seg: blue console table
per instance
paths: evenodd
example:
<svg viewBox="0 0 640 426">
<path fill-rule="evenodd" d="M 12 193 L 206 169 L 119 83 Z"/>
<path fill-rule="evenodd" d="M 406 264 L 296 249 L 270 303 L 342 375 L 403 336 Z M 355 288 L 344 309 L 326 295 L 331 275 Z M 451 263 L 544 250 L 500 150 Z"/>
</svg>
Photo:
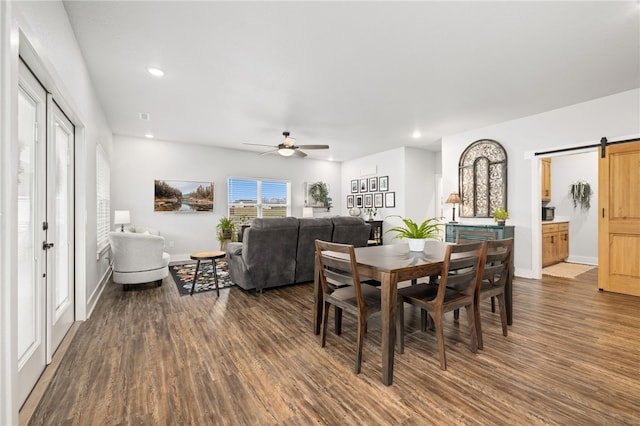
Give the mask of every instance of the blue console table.
<svg viewBox="0 0 640 426">
<path fill-rule="evenodd" d="M 490 239 L 499 239 L 514 238 L 514 226 L 483 225 L 457 224 L 447 223 L 445 229 L 445 241 L 455 243 L 457 238 L 458 232 L 467 232 L 464 238 L 468 240 L 475 239 L 481 240 Z M 505 288 L 505 300 L 507 319 L 507 323 L 511 326 L 513 317 L 512 306 L 512 289 L 513 267 L 513 253 L 509 270 L 509 276 Z M 515 251 L 515 240 L 514 242 L 514 253 Z"/>
</svg>

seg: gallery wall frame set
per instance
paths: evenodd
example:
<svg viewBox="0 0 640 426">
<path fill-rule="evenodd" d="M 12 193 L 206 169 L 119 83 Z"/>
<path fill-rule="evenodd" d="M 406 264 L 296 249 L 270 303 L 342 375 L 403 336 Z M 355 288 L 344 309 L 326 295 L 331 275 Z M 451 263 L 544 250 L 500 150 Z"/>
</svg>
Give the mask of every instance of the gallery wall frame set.
<svg viewBox="0 0 640 426">
<path fill-rule="evenodd" d="M 395 192 L 389 192 L 389 176 L 374 177 L 356 179 L 350 180 L 351 186 L 351 195 L 347 195 L 347 208 L 359 207 L 372 208 L 395 208 Z"/>
</svg>

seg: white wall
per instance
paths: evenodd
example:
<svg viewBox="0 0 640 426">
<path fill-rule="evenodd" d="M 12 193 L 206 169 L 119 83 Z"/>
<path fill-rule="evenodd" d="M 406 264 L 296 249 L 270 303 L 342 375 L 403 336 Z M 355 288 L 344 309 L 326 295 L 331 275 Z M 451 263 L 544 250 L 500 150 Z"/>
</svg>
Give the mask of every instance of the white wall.
<svg viewBox="0 0 640 426">
<path fill-rule="evenodd" d="M 344 202 L 341 192 L 340 163 L 309 159 L 285 158 L 278 155 L 261 156 L 256 152 L 225 149 L 186 143 L 179 143 L 120 136 L 114 136 L 114 158 L 112 167 L 111 198 L 112 210 L 130 210 L 133 225 L 155 228 L 165 237 L 166 250 L 174 260 L 186 259 L 192 252 L 218 249 L 219 245 L 215 230 L 220 217 L 228 215 L 227 204 L 227 181 L 228 177 L 272 178 L 291 181 L 292 216 L 301 217 L 305 198 L 305 182 L 325 181 L 328 185 L 334 206 L 329 213 L 315 208 L 315 216 L 334 216 L 343 212 Z M 153 212 L 154 182 L 157 179 L 214 182 L 214 213 Z M 175 247 L 169 247 L 172 240 Z"/>
<path fill-rule="evenodd" d="M 569 223 L 569 262 L 587 263 L 593 265 L 598 265 L 598 150 L 595 149 L 591 152 L 554 157 L 551 162 L 551 200 L 548 205 L 556 208 L 556 216 L 561 219 L 567 219 Z M 579 206 L 575 209 L 569 191 L 569 186 L 580 179 L 588 182 L 594 194 L 591 198 L 591 208 L 583 211 Z"/>
<path fill-rule="evenodd" d="M 540 234 L 539 198 L 540 184 L 538 159 L 529 159 L 531 153 L 561 147 L 598 143 L 601 137 L 605 136 L 610 140 L 640 134 L 640 88 L 614 95 L 567 107 L 443 138 L 442 155 L 443 184 L 445 193 L 458 186 L 458 163 L 460 155 L 468 145 L 479 139 L 493 139 L 501 143 L 507 151 L 508 161 L 508 209 L 510 216 L 508 223 L 515 226 L 515 273 L 520 276 L 529 277 L 537 276 L 540 265 Z M 491 219 L 463 219 L 461 223 L 492 223 Z"/>
<path fill-rule="evenodd" d="M 417 148 L 403 147 L 348 161 L 342 162 L 342 188 L 344 208 L 343 214 L 348 214 L 346 207 L 346 196 L 350 194 L 350 180 L 376 176 L 389 176 L 389 191 L 395 192 L 396 207 L 379 209 L 378 214 L 375 219 L 385 221 L 383 225 L 383 232 L 399 223 L 399 218 L 386 219 L 392 215 L 398 215 L 412 219 L 419 223 L 427 218 L 437 216 L 435 178 L 437 167 L 436 163 L 437 153 Z M 392 242 L 393 235 L 388 234 L 383 236 L 383 242 L 387 244 Z"/>
<path fill-rule="evenodd" d="M 16 168 L 18 151 L 16 141 L 18 69 L 18 53 L 22 56 L 40 80 L 76 126 L 76 142 L 77 150 L 76 173 L 81 176 L 76 195 L 76 249 L 79 260 L 76 271 L 76 315 L 81 319 L 90 311 L 99 294 L 98 287 L 102 273 L 107 270 L 105 261 L 96 261 L 96 209 L 95 186 L 95 145 L 98 140 L 104 144 L 108 153 L 111 148 L 111 132 L 98 101 L 62 2 L 3 2 L 0 10 L 2 19 L 0 53 L 2 57 L 2 77 L 0 81 L 2 97 L 2 137 L 3 154 L 1 159 L 2 225 L 0 248 L 2 255 L 2 307 L 2 346 L 0 384 L 0 424 L 18 424 L 18 408 L 16 398 L 17 363 L 16 359 L 17 329 L 16 319 L 17 297 L 15 288 L 16 266 L 15 252 L 17 245 Z"/>
</svg>

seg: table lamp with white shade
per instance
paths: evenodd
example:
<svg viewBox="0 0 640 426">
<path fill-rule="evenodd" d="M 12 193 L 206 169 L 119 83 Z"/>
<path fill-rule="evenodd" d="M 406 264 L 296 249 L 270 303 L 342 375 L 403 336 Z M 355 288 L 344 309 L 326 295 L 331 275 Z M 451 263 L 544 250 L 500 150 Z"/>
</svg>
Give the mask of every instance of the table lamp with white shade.
<svg viewBox="0 0 640 426">
<path fill-rule="evenodd" d="M 117 225 L 121 225 L 121 232 L 125 231 L 124 230 L 124 224 L 129 224 L 130 222 L 130 212 L 127 210 L 115 210 L 114 213 L 114 224 Z"/>
</svg>

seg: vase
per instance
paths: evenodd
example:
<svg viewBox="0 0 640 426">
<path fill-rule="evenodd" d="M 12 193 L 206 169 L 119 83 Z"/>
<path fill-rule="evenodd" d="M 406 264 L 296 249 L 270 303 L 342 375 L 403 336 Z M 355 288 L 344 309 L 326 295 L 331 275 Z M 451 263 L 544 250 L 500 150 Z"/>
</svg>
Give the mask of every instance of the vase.
<svg viewBox="0 0 640 426">
<path fill-rule="evenodd" d="M 498 220 L 497 223 L 498 226 L 500 226 L 504 227 L 506 222 L 505 220 Z"/>
<path fill-rule="evenodd" d="M 419 252 L 424 250 L 425 243 L 425 239 L 411 238 L 407 238 L 409 245 L 409 250 L 411 251 L 415 251 Z"/>
</svg>

